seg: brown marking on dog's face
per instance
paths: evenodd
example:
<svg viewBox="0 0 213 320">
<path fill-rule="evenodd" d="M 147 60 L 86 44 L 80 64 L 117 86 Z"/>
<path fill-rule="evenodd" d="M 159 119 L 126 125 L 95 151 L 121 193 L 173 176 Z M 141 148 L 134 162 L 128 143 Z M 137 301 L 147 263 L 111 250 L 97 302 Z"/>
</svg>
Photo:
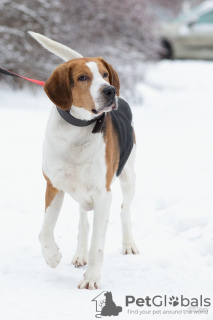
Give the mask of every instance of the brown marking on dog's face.
<svg viewBox="0 0 213 320">
<path fill-rule="evenodd" d="M 71 89 L 72 93 L 72 103 L 75 107 L 84 108 L 89 111 L 91 112 L 95 108 L 93 99 L 90 92 L 90 88 L 93 80 L 93 76 L 92 73 L 86 64 L 86 63 L 85 59 L 78 59 L 81 61 L 73 62 L 74 61 L 67 62 L 67 66 L 71 69 L 72 85 Z"/>
<path fill-rule="evenodd" d="M 87 65 L 88 62 L 94 62 L 97 64 L 100 75 L 99 78 L 100 84 L 102 78 L 103 85 L 108 83 L 115 86 L 118 96 L 120 87 L 119 80 L 117 74 L 111 66 L 101 58 L 80 58 L 71 60 L 59 66 L 55 70 L 46 82 L 44 86 L 44 90 L 52 102 L 56 105 L 62 109 L 66 110 L 70 109 L 72 105 L 80 108 L 84 108 L 90 112 L 95 113 L 91 110 L 96 110 L 95 102 L 90 90 L 92 83 L 96 80 L 93 73 Z M 97 93 L 101 95 L 101 92 Z"/>
<path fill-rule="evenodd" d="M 45 197 L 45 213 L 47 209 L 51 204 L 57 194 L 59 190 L 53 187 L 52 183 L 51 182 L 47 176 L 43 173 L 44 176 L 47 182 Z"/>
<path fill-rule="evenodd" d="M 114 68 L 101 57 L 97 57 L 99 58 L 96 58 L 100 63 L 99 71 L 103 65 L 106 68 L 108 72 L 108 76 L 107 80 L 111 85 L 115 87 L 116 91 L 116 95 L 119 96 L 120 92 L 120 83 L 118 75 Z M 102 73 L 103 75 L 103 72 Z"/>
<path fill-rule="evenodd" d="M 105 119 L 106 123 L 104 135 L 104 139 L 106 144 L 106 163 L 107 167 L 106 180 L 106 188 L 109 192 L 112 181 L 112 180 L 118 168 L 119 162 L 119 146 L 118 137 L 116 131 L 113 127 L 111 118 L 109 114 L 107 114 Z"/>
</svg>

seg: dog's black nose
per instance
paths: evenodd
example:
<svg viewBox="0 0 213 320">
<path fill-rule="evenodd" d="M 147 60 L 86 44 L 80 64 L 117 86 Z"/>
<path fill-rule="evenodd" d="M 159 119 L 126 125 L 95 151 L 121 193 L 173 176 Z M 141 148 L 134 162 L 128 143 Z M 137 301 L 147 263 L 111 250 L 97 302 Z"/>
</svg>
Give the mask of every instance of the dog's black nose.
<svg viewBox="0 0 213 320">
<path fill-rule="evenodd" d="M 116 90 L 114 86 L 106 86 L 102 91 L 106 96 L 111 97 L 115 96 L 116 92 Z"/>
</svg>

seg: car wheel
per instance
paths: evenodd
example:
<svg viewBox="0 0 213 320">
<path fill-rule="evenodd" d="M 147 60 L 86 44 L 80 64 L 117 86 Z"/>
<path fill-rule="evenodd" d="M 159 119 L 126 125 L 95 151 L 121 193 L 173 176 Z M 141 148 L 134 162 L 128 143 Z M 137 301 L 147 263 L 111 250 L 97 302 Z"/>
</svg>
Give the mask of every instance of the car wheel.
<svg viewBox="0 0 213 320">
<path fill-rule="evenodd" d="M 161 42 L 161 48 L 160 57 L 163 59 L 172 59 L 173 57 L 173 52 L 171 44 L 168 40 L 164 39 L 162 39 Z"/>
</svg>

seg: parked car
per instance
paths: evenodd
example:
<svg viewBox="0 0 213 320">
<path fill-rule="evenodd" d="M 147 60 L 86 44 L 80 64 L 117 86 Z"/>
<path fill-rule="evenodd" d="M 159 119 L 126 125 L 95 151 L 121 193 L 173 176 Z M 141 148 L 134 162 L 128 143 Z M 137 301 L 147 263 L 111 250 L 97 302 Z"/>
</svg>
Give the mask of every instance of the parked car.
<svg viewBox="0 0 213 320">
<path fill-rule="evenodd" d="M 213 59 L 213 1 L 205 1 L 198 6 L 192 9 L 185 14 L 180 15 L 175 19 L 169 22 L 164 22 L 160 24 L 158 34 L 160 35 L 162 46 L 161 56 L 165 58 L 192 59 L 206 59 L 210 60 Z"/>
</svg>

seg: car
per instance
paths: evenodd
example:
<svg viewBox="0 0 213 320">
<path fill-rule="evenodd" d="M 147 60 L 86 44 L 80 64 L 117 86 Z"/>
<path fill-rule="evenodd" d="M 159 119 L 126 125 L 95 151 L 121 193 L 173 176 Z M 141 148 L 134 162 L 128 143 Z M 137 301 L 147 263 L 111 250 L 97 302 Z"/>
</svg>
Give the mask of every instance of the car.
<svg viewBox="0 0 213 320">
<path fill-rule="evenodd" d="M 169 22 L 161 22 L 158 31 L 158 35 L 161 39 L 162 49 L 160 53 L 162 58 L 179 59 L 192 59 L 213 60 L 213 1 L 208 0 L 203 2 L 196 7 L 190 10 L 186 13 L 181 15 Z"/>
</svg>

